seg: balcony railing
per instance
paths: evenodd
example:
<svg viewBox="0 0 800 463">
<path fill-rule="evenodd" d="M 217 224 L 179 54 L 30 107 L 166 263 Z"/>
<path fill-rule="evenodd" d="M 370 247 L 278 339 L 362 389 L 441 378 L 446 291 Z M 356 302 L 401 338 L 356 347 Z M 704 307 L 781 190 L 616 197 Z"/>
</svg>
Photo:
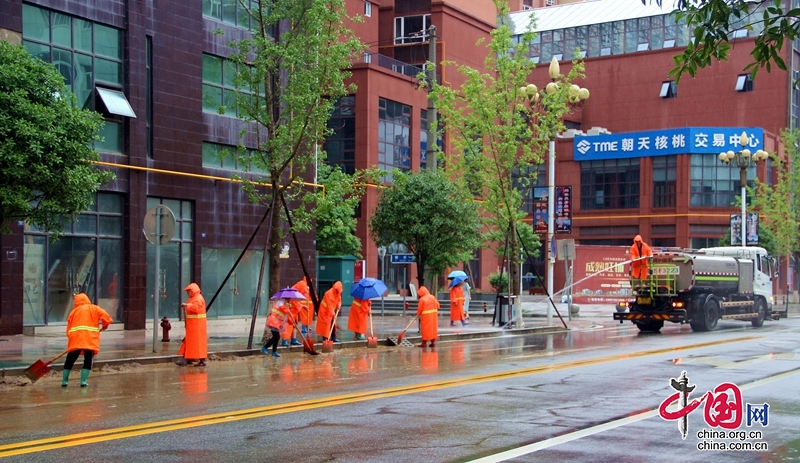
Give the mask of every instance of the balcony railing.
<svg viewBox="0 0 800 463">
<path fill-rule="evenodd" d="M 424 72 L 423 66 L 409 64 L 378 53 L 364 53 L 362 59 L 355 62 L 371 63 L 376 64 L 380 67 L 414 78 L 418 76 L 420 72 Z M 437 74 L 436 78 L 438 83 L 441 83 L 441 77 Z"/>
</svg>

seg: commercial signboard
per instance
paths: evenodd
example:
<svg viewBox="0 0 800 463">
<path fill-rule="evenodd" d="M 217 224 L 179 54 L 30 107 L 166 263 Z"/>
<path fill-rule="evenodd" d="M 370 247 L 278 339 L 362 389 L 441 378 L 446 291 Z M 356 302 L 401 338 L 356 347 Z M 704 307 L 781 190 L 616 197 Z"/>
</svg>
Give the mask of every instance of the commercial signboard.
<svg viewBox="0 0 800 463">
<path fill-rule="evenodd" d="M 747 222 L 746 226 L 747 234 L 747 246 L 757 246 L 759 243 L 758 227 L 759 217 L 758 213 L 747 213 Z M 732 246 L 741 246 L 742 242 L 742 225 L 741 214 L 731 214 L 730 219 L 730 225 L 731 231 L 730 242 Z"/>
<path fill-rule="evenodd" d="M 763 129 L 748 127 L 685 127 L 672 129 L 587 136 L 581 135 L 575 137 L 573 147 L 575 161 L 646 157 L 681 154 L 710 154 L 717 155 L 724 151 L 741 151 L 740 139 L 743 132 L 748 136 L 747 147 L 752 151 L 763 149 Z"/>
<path fill-rule="evenodd" d="M 625 263 L 629 258 L 629 247 L 619 246 L 597 246 L 575 245 L 575 260 L 573 266 L 575 284 L 573 290 L 573 301 L 577 303 L 606 303 L 610 304 L 629 299 L 631 292 L 629 269 L 630 265 Z"/>
</svg>

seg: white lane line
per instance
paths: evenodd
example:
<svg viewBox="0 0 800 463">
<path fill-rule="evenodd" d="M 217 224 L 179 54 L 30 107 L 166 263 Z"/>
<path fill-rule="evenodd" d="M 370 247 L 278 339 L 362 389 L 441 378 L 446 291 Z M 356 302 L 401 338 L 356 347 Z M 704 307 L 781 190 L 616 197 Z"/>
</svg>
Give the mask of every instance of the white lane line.
<svg viewBox="0 0 800 463">
<path fill-rule="evenodd" d="M 654 409 L 649 411 L 570 433 L 499 453 L 471 461 L 474 463 L 497 463 L 526 455 L 541 450 L 589 436 L 602 432 L 647 419 L 658 415 L 658 409 Z M 796 369 L 766 378 L 758 380 L 739 386 L 740 390 L 747 390 L 788 378 L 795 375 L 800 374 L 800 369 Z"/>
</svg>

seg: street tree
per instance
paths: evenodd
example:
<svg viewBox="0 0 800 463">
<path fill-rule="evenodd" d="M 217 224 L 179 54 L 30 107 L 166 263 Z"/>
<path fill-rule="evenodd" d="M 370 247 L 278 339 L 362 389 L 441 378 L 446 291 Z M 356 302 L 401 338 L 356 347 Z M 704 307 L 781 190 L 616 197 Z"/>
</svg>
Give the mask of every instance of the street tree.
<svg viewBox="0 0 800 463">
<path fill-rule="evenodd" d="M 0 40 L 0 230 L 8 233 L 11 221 L 23 221 L 58 236 L 67 224 L 92 204 L 95 192 L 104 184 L 114 179 L 114 173 L 98 169 L 92 162 L 100 159 L 92 144 L 99 139 L 99 130 L 103 123 L 102 115 L 80 108 L 74 95 L 65 86 L 64 79 L 53 65 L 32 57 L 23 47 Z"/>
<path fill-rule="evenodd" d="M 416 257 L 418 283 L 424 286 L 426 268 L 439 275 L 448 267 L 470 259 L 474 250 L 482 245 L 481 227 L 476 203 L 469 192 L 438 171 L 424 170 L 418 173 L 404 173 L 396 169 L 392 173 L 393 182 L 381 191 L 379 203 L 369 223 L 370 233 L 378 246 L 386 246 L 396 243 L 405 245 Z"/>
<path fill-rule="evenodd" d="M 299 223 L 304 223 L 313 219 L 316 223 L 316 248 L 319 253 L 325 255 L 353 255 L 361 259 L 362 242 L 355 234 L 357 225 L 356 210 L 363 197 L 368 184 L 376 182 L 379 177 L 378 171 L 358 171 L 353 175 L 349 175 L 343 172 L 340 167 L 324 164 L 319 166 L 318 181 L 324 188 L 314 194 L 304 196 L 304 200 L 310 208 L 294 211 Z"/>
<path fill-rule="evenodd" d="M 234 74 L 235 100 L 226 98 L 220 112 L 232 111 L 245 122 L 241 134 L 244 145 L 254 137 L 256 146 L 249 160 L 254 172 L 266 172 L 255 179 L 243 179 L 243 185 L 252 201 L 272 208 L 268 249 L 270 268 L 269 288 L 271 293 L 280 289 L 280 247 L 289 231 L 284 225 L 285 214 L 295 215 L 289 205 L 302 203 L 303 196 L 314 192 L 309 169 L 325 161 L 324 152 L 317 149 L 329 131 L 326 125 L 338 99 L 355 91 L 346 82 L 351 73 L 347 70 L 365 48 L 347 25 L 359 20 L 348 16 L 344 0 L 260 0 L 250 9 L 251 2 L 240 2 L 239 7 L 247 11 L 253 19 L 250 37 L 231 42 L 234 51 L 222 65 Z M 293 231 L 311 230 L 312 223 L 307 215 L 299 214 L 291 220 Z M 204 94 L 204 99 L 209 98 L 219 101 L 214 94 Z"/>
<path fill-rule="evenodd" d="M 735 31 L 743 29 L 760 31 L 756 34 L 751 54 L 752 60 L 744 69 L 754 77 L 759 69 L 771 70 L 773 65 L 785 71 L 787 67 L 783 55 L 784 44 L 790 46 L 800 35 L 800 9 L 789 3 L 773 2 L 751 2 L 744 0 L 676 0 L 676 19 L 680 23 L 685 21 L 691 31 L 691 38 L 685 50 L 674 58 L 675 67 L 671 74 L 678 81 L 685 72 L 694 77 L 699 69 L 710 66 L 715 61 L 727 61 Z M 663 0 L 655 0 L 658 5 L 662 5 Z M 651 0 L 641 0 L 645 5 Z"/>
<path fill-rule="evenodd" d="M 763 225 L 775 237 L 775 248 L 771 253 L 782 258 L 792 257 L 796 262 L 800 257 L 800 205 L 795 197 L 795 192 L 800 182 L 800 150 L 797 145 L 800 141 L 800 131 L 796 129 L 782 131 L 781 138 L 786 155 L 785 160 L 775 154 L 771 156 L 773 164 L 774 179 L 772 183 L 762 182 L 756 179 L 755 187 L 748 196 L 752 198 L 752 209 L 759 212 L 759 226 Z"/>
<path fill-rule="evenodd" d="M 464 179 L 471 192 L 482 199 L 480 205 L 482 222 L 488 229 L 487 238 L 501 248 L 509 248 L 512 294 L 519 294 L 519 259 L 521 251 L 517 230 L 521 227 L 531 227 L 522 221 L 528 215 L 522 207 L 536 181 L 539 165 L 545 162 L 549 144 L 564 127 L 562 118 L 570 109 L 571 105 L 582 101 L 589 96 L 585 90 L 579 95 L 579 88 L 571 83 L 582 76 L 583 63 L 575 60 L 567 77 L 559 73 L 557 61 L 551 69 L 552 82 L 542 91 L 528 83 L 528 77 L 535 65 L 526 55 L 535 36 L 533 20 L 518 41 L 513 40 L 508 5 L 505 0 L 495 0 L 498 26 L 492 31 L 483 71 L 461 65 L 457 70 L 466 80 L 460 88 L 451 88 L 432 81 L 430 90 L 435 99 L 442 123 L 447 129 L 454 152 L 465 154 L 448 158 L 445 168 L 448 175 Z M 532 242 L 525 246 L 531 251 Z"/>
</svg>

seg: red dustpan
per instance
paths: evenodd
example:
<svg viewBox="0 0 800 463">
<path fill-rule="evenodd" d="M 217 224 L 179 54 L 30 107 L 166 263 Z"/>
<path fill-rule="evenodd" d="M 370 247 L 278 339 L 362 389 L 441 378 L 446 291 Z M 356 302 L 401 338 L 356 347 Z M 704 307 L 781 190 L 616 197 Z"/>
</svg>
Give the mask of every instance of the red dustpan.
<svg viewBox="0 0 800 463">
<path fill-rule="evenodd" d="M 367 347 L 370 348 L 377 348 L 378 346 L 378 339 L 374 335 L 371 309 L 369 313 L 370 329 L 370 335 L 367 339 Z"/>
<path fill-rule="evenodd" d="M 65 350 L 50 360 L 44 363 L 41 359 L 38 360 L 24 371 L 24 373 L 32 383 L 34 383 L 51 371 L 49 365 L 59 358 L 68 353 L 68 350 Z"/>
<path fill-rule="evenodd" d="M 328 339 L 322 342 L 322 353 L 330 353 L 334 351 L 332 338 L 335 327 L 336 319 L 338 314 L 338 310 L 334 315 L 333 319 L 331 323 L 331 329 L 329 334 Z"/>
<path fill-rule="evenodd" d="M 303 345 L 303 351 L 311 355 L 320 355 L 314 348 L 314 342 L 309 335 L 308 339 L 304 336 L 303 336 L 302 332 L 299 328 L 295 320 L 292 317 L 292 322 L 300 337 Z"/>
</svg>

